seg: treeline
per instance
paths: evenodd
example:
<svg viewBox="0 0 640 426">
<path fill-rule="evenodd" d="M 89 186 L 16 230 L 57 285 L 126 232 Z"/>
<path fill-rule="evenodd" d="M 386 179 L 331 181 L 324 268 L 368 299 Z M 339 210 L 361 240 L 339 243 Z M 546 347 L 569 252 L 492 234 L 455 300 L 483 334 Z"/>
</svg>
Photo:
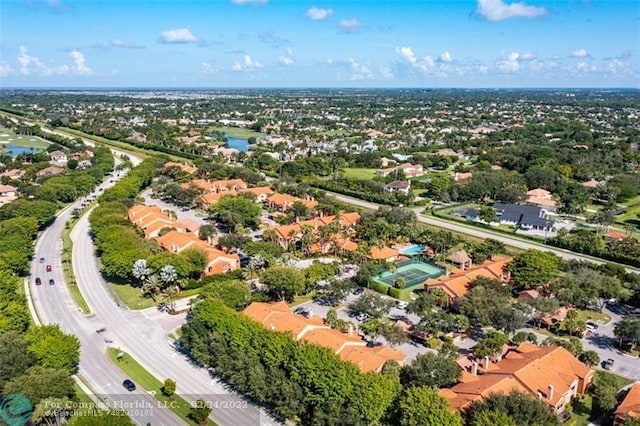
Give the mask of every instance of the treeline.
<svg viewBox="0 0 640 426">
<path fill-rule="evenodd" d="M 105 274 L 117 281 L 124 282 L 130 281 L 135 285 L 142 286 L 148 282 L 147 278 L 168 265 L 171 265 L 178 279 L 186 284 L 186 280 L 199 278 L 206 265 L 206 255 L 200 250 L 186 250 L 178 254 L 163 251 L 155 241 L 145 240 L 140 230 L 128 220 L 127 213 L 139 193 L 150 184 L 153 176 L 166 160 L 158 157 L 152 157 L 145 160 L 115 185 L 99 197 L 100 205 L 93 210 L 89 218 L 95 244 Z M 136 278 L 133 274 L 134 263 L 141 258 L 146 261 L 144 269 L 149 271 Z M 149 288 L 150 295 L 154 297 L 155 288 Z"/>
<path fill-rule="evenodd" d="M 363 425 L 380 423 L 390 412 L 401 390 L 400 383 L 392 377 L 374 373 L 362 374 L 356 366 L 342 361 L 328 349 L 313 345 L 296 342 L 290 335 L 272 331 L 214 300 L 202 300 L 192 309 L 192 320 L 182 328 L 182 343 L 199 363 L 215 368 L 216 374 L 231 384 L 239 391 L 253 399 L 270 407 L 280 416 L 295 420 L 302 424 L 340 424 Z"/>
<path fill-rule="evenodd" d="M 315 178 L 304 179 L 306 184 L 325 190 L 335 192 L 373 202 L 393 206 L 401 205 L 400 198 L 390 193 L 384 191 L 384 184 L 374 181 L 366 181 L 355 179 L 350 179 L 341 177 L 334 180 L 323 180 Z"/>
<path fill-rule="evenodd" d="M 640 267 L 640 250 L 636 238 L 626 238 L 621 241 L 613 241 L 605 243 L 599 234 L 590 230 L 581 229 L 565 234 L 559 234 L 553 238 L 549 239 L 548 243 L 554 246 L 589 255 L 611 261 L 631 266 Z"/>
<path fill-rule="evenodd" d="M 80 131 L 106 139 L 111 142 L 120 144 L 125 143 L 144 150 L 149 150 L 185 158 L 196 160 L 203 158 L 199 155 L 195 154 L 172 148 L 162 145 L 156 143 L 140 142 L 133 140 L 128 140 L 123 142 L 115 138 L 111 134 L 97 131 L 94 129 L 90 129 L 79 127 L 69 125 L 69 128 L 73 130 Z"/>
</svg>

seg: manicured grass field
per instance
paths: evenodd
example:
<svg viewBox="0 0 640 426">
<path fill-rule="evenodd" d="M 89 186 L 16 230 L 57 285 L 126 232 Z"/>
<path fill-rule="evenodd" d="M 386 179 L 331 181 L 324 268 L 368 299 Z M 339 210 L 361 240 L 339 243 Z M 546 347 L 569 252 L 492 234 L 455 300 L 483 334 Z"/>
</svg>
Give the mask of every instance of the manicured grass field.
<svg viewBox="0 0 640 426">
<path fill-rule="evenodd" d="M 361 168 L 345 168 L 342 173 L 346 178 L 350 178 L 364 180 L 372 180 L 375 176 L 375 169 Z"/>
<path fill-rule="evenodd" d="M 591 310 L 577 309 L 578 316 L 578 320 L 589 321 L 587 320 L 596 321 L 605 324 L 609 322 L 612 319 L 608 315 L 597 311 Z"/>
<path fill-rule="evenodd" d="M 229 136 L 235 138 L 243 139 L 247 139 L 251 137 L 255 137 L 257 139 L 262 138 L 266 136 L 266 134 L 258 132 L 252 131 L 254 130 L 244 128 L 234 127 L 220 126 L 222 127 L 212 127 L 209 131 L 216 131 L 223 132 Z"/>
<path fill-rule="evenodd" d="M 17 135 L 9 129 L 0 126 L 0 144 L 7 144 L 27 148 L 31 148 L 46 149 L 50 144 L 46 141 L 36 136 L 22 135 Z"/>
<path fill-rule="evenodd" d="M 72 248 L 73 244 L 70 236 L 70 232 L 76 222 L 75 218 L 66 224 L 69 225 L 64 229 L 62 237 L 63 239 L 62 264 L 66 283 L 74 300 L 84 315 L 90 314 L 90 309 L 83 296 L 77 284 L 72 268 Z"/>
<path fill-rule="evenodd" d="M 119 299 L 131 310 L 140 310 L 156 306 L 163 301 L 161 297 L 156 297 L 156 301 L 148 297 L 144 297 L 140 289 L 128 284 L 117 284 L 113 283 L 109 285 L 115 292 Z M 179 298 L 183 298 L 193 296 L 199 294 L 199 289 L 182 290 L 179 295 Z"/>
<path fill-rule="evenodd" d="M 150 392 L 155 392 L 155 398 L 169 408 L 182 419 L 189 424 L 196 425 L 196 423 L 188 417 L 191 405 L 185 400 L 177 395 L 172 396 L 174 404 L 171 404 L 169 398 L 162 393 L 163 383 L 151 374 L 130 355 L 115 348 L 108 348 L 108 355 L 112 362 L 124 372 L 138 387 Z M 208 420 L 206 424 L 216 426 L 215 422 Z M 118 354 L 123 354 L 119 359 Z"/>
</svg>

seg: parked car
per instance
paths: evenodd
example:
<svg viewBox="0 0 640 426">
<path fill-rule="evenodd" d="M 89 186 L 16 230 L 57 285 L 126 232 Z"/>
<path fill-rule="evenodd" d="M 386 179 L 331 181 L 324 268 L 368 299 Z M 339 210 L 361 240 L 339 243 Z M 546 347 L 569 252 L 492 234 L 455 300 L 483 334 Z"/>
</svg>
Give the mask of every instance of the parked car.
<svg viewBox="0 0 640 426">
<path fill-rule="evenodd" d="M 52 266 L 51 265 L 47 265 L 46 267 L 46 271 L 49 272 L 53 271 L 52 270 Z"/>
<path fill-rule="evenodd" d="M 604 369 L 609 370 L 613 367 L 615 361 L 612 359 L 608 359 L 605 361 L 603 361 L 602 366 Z"/>
<path fill-rule="evenodd" d="M 136 385 L 129 379 L 125 379 L 122 384 L 123 384 L 123 388 L 124 387 L 129 391 L 135 391 L 136 389 Z"/>
<path fill-rule="evenodd" d="M 598 328 L 598 325 L 595 323 L 591 321 L 587 321 L 586 324 L 586 328 L 589 330 L 594 330 Z"/>
<path fill-rule="evenodd" d="M 362 287 L 356 287 L 353 291 L 352 293 L 355 295 L 359 295 L 363 293 L 364 292 L 364 288 Z"/>
<path fill-rule="evenodd" d="M 39 260 L 39 261 L 41 264 L 45 262 L 45 258 L 43 257 L 42 256 Z"/>
<path fill-rule="evenodd" d="M 49 279 L 49 285 L 55 285 L 55 282 L 53 278 L 51 279 Z"/>
<path fill-rule="evenodd" d="M 396 308 L 401 309 L 406 309 L 408 305 L 408 303 L 404 301 L 397 301 L 395 305 L 396 305 Z"/>
<path fill-rule="evenodd" d="M 298 307 L 294 309 L 293 313 L 296 314 L 302 315 L 306 313 L 306 309 L 303 307 Z"/>
<path fill-rule="evenodd" d="M 41 280 L 42 279 L 38 277 L 36 278 L 35 279 L 35 286 L 36 284 L 38 286 L 42 284 Z"/>
</svg>

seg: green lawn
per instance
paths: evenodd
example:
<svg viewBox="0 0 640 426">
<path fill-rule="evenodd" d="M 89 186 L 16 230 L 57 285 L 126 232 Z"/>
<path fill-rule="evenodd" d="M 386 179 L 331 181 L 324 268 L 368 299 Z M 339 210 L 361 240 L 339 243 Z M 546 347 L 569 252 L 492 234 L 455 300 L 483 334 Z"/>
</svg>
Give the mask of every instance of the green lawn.
<svg viewBox="0 0 640 426">
<path fill-rule="evenodd" d="M 375 176 L 375 169 L 363 168 L 345 168 L 342 173 L 344 177 L 348 178 L 364 180 L 372 180 Z"/>
<path fill-rule="evenodd" d="M 593 310 L 589 310 L 577 309 L 578 317 L 579 320 L 587 321 L 589 320 L 598 322 L 604 324 L 608 323 L 611 319 L 609 315 Z"/>
<path fill-rule="evenodd" d="M 250 129 L 236 127 L 220 126 L 209 128 L 210 132 L 216 131 L 223 132 L 230 137 L 242 139 L 247 139 L 251 137 L 255 137 L 257 139 L 262 138 L 266 136 L 266 134 L 254 131 Z"/>
<path fill-rule="evenodd" d="M 162 393 L 162 382 L 155 377 L 145 369 L 133 358 L 130 355 L 115 348 L 108 348 L 108 355 L 112 362 L 122 370 L 138 387 L 143 389 L 148 392 L 154 392 L 155 398 L 169 408 L 182 419 L 189 424 L 196 425 L 196 423 L 188 417 L 191 405 L 185 400 L 176 394 L 173 398 L 174 404 L 170 404 L 169 398 Z M 217 425 L 212 420 L 208 420 L 206 425 Z M 123 356 L 118 358 L 119 353 Z"/>
<path fill-rule="evenodd" d="M 8 144 L 26 148 L 31 148 L 46 149 L 50 144 L 50 143 L 36 136 L 22 135 L 17 135 L 9 129 L 0 126 L 0 144 L 8 143 Z"/>
<path fill-rule="evenodd" d="M 144 297 L 140 288 L 137 288 L 129 284 L 121 284 L 111 283 L 109 288 L 113 289 L 119 299 L 131 310 L 140 310 L 156 306 L 163 301 L 161 297 L 156 297 L 155 301 L 148 297 Z M 179 298 L 183 298 L 193 296 L 198 294 L 200 289 L 195 289 L 185 290 L 179 293 Z"/>
<path fill-rule="evenodd" d="M 114 290 L 119 299 L 131 310 L 144 309 L 155 306 L 160 302 L 155 302 L 150 298 L 143 297 L 141 290 L 128 284 L 110 284 L 110 288 Z"/>
<path fill-rule="evenodd" d="M 592 414 L 593 398 L 590 394 L 582 395 L 575 399 L 572 405 L 572 416 L 570 420 L 565 425 L 572 426 L 586 426 L 590 423 Z"/>
<path fill-rule="evenodd" d="M 62 263 L 63 269 L 65 276 L 65 280 L 72 296 L 77 305 L 84 315 L 91 313 L 90 309 L 83 296 L 77 284 L 72 268 L 72 241 L 70 237 L 70 232 L 77 220 L 73 219 L 68 222 L 63 232 L 63 240 Z"/>
</svg>

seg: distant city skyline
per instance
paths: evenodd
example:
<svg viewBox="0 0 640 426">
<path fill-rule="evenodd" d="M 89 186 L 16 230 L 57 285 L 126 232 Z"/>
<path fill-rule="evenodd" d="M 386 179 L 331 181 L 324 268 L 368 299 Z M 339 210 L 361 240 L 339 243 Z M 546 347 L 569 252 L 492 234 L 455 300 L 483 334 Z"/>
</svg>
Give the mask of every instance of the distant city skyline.
<svg viewBox="0 0 640 426">
<path fill-rule="evenodd" d="M 640 9 L 636 1 L 576 0 L 560 1 L 526 0 L 398 0 L 284 1 L 274 0 L 142 1 L 8 0 L 0 4 L 0 87 L 172 87 L 176 88 L 307 87 L 547 88 L 560 87 L 640 87 Z"/>
</svg>

